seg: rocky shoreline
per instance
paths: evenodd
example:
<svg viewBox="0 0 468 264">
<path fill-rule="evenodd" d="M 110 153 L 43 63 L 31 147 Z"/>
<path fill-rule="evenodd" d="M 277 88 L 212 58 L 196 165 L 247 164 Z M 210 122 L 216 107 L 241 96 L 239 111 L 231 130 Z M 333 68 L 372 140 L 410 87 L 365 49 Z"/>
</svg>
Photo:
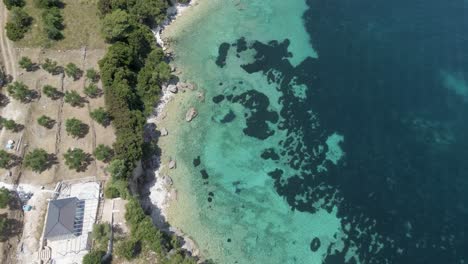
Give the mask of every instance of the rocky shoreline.
<svg viewBox="0 0 468 264">
<path fill-rule="evenodd" d="M 167 233 L 174 234 L 183 239 L 182 248 L 191 253 L 191 255 L 201 257 L 198 247 L 194 241 L 180 230 L 169 225 L 167 221 L 167 212 L 169 205 L 172 200 L 177 200 L 177 191 L 173 186 L 173 179 L 168 175 L 162 173 L 166 168 L 173 170 L 177 169 L 177 161 L 173 158 L 166 164 L 162 164 L 160 156 L 154 156 L 150 163 L 145 166 L 145 177 L 147 181 L 140 186 L 140 192 L 142 195 L 142 204 L 151 214 L 154 224 L 159 228 Z M 147 124 L 145 129 L 145 133 L 149 139 L 156 139 L 174 134 L 165 127 L 160 127 L 160 123 L 166 118 L 166 105 L 176 98 L 177 94 L 195 90 L 197 85 L 187 82 L 180 82 L 176 76 L 175 80 L 172 80 L 162 88 L 162 95 L 157 105 L 154 110 L 153 115 L 147 119 Z M 197 2 L 193 0 L 188 4 L 177 4 L 168 10 L 168 18 L 159 26 L 153 32 L 157 43 L 167 52 L 170 48 L 167 43 L 163 42 L 161 35 L 162 31 L 183 12 Z M 197 112 L 195 108 L 191 107 L 186 115 L 186 121 L 189 122 L 196 118 Z M 171 68 L 174 76 L 181 74 L 173 65 Z"/>
</svg>

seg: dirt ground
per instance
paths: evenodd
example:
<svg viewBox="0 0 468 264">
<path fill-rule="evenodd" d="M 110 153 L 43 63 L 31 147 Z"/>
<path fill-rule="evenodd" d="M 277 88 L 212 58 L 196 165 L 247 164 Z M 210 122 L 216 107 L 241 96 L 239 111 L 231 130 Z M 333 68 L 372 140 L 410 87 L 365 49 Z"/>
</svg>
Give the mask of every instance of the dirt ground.
<svg viewBox="0 0 468 264">
<path fill-rule="evenodd" d="M 83 90 L 88 83 L 83 77 L 76 81 L 62 74 L 52 75 L 41 69 L 32 72 L 27 72 L 19 69 L 19 76 L 15 79 L 24 83 L 30 88 L 37 92 L 38 97 L 29 103 L 22 103 L 10 98 L 10 103 L 1 109 L 2 117 L 12 119 L 25 126 L 20 132 L 13 132 L 2 129 L 0 136 L 0 146 L 4 147 L 8 140 L 15 140 L 15 149 L 10 152 L 21 157 L 26 153 L 36 148 L 44 148 L 49 154 L 54 154 L 57 159 L 56 163 L 47 170 L 41 173 L 37 173 L 20 166 L 10 169 L 12 177 L 7 170 L 0 169 L 0 181 L 15 183 L 15 179 L 23 183 L 52 187 L 59 180 L 75 179 L 90 176 L 95 176 L 99 179 L 103 179 L 106 174 L 103 163 L 92 160 L 85 170 L 78 172 L 67 168 L 62 155 L 70 148 L 80 148 L 91 155 L 98 144 L 112 145 L 115 138 L 112 127 L 105 128 L 91 119 L 89 113 L 96 108 L 105 106 L 103 96 L 94 99 L 85 97 Z M 98 69 L 97 62 L 104 54 L 106 50 L 87 50 L 83 48 L 79 50 L 70 50 L 65 52 L 36 49 L 15 49 L 17 59 L 26 56 L 31 58 L 33 62 L 41 63 L 47 58 L 57 61 L 59 65 L 65 65 L 71 61 L 84 70 L 91 68 Z M 54 101 L 42 94 L 42 87 L 47 84 L 55 87 L 63 93 L 67 91 L 77 91 L 83 98 L 85 102 L 82 107 L 74 107 L 64 102 L 63 97 Z M 70 118 L 77 118 L 88 126 L 88 133 L 82 138 L 74 138 L 68 135 L 65 129 L 65 121 Z M 44 128 L 37 123 L 37 119 L 43 115 L 49 116 L 56 121 L 51 129 Z M 101 84 L 97 85 L 102 89 Z"/>
</svg>

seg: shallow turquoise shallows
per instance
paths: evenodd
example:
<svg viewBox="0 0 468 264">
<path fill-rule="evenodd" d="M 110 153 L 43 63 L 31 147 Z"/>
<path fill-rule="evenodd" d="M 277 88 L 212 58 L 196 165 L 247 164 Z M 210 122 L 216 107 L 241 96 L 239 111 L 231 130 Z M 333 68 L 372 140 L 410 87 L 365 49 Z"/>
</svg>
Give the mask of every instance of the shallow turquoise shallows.
<svg viewBox="0 0 468 264">
<path fill-rule="evenodd" d="M 303 0 L 287 1 L 282 0 L 262 1 L 210 1 L 210 6 L 195 7 L 203 10 L 202 17 L 192 18 L 189 26 L 185 25 L 179 34 L 172 36 L 176 55 L 174 63 L 183 69 L 183 78 L 194 82 L 206 92 L 206 102 L 197 106 L 200 115 L 188 126 L 184 125 L 179 128 L 176 159 L 191 173 L 177 176 L 176 182 L 185 182 L 177 186 L 180 200 L 191 199 L 196 206 L 183 208 L 194 212 L 177 212 L 177 219 L 172 222 L 195 240 L 205 256 L 212 259 L 217 263 L 321 263 L 329 246 L 341 239 L 343 227 L 335 209 L 330 211 L 319 209 L 315 214 L 293 211 L 286 201 L 275 191 L 273 180 L 267 174 L 278 166 L 260 157 L 264 149 L 276 147 L 286 131 L 276 131 L 275 135 L 263 140 L 244 135 L 246 109 L 239 104 L 216 105 L 210 98 L 227 92 L 236 85 L 236 94 L 253 88 L 267 95 L 270 103 L 269 109 L 278 112 L 282 109 L 279 100 L 280 94 L 262 73 L 248 74 L 239 65 L 253 61 L 253 52 L 245 51 L 238 59 L 232 49 L 228 54 L 225 67 L 221 68 L 216 65 L 219 47 L 223 42 L 232 43 L 243 36 L 247 40 L 269 41 L 290 39 L 289 51 L 294 54 L 290 61 L 294 65 L 309 57 L 317 57 L 303 23 L 302 16 L 307 7 Z M 316 237 L 320 239 L 320 249 L 311 252 L 311 240 Z M 218 122 L 231 111 L 236 117 L 231 123 Z M 338 135 L 331 135 L 329 141 L 336 149 L 335 153 L 341 153 L 338 142 L 333 142 Z M 199 156 L 201 164 L 195 168 L 192 163 Z M 292 170 L 285 165 L 283 171 Z M 339 243 L 332 247 L 344 247 Z M 205 179 L 200 171 L 206 172 Z M 268 124 L 274 130 L 275 124 Z"/>
</svg>

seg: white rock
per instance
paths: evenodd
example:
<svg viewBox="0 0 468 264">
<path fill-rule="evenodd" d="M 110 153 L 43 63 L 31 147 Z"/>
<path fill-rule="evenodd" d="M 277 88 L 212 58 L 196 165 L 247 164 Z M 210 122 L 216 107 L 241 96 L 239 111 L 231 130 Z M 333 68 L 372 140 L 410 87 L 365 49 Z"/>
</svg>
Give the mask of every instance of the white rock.
<svg viewBox="0 0 468 264">
<path fill-rule="evenodd" d="M 175 160 L 171 160 L 169 163 L 169 169 L 175 169 L 176 167 L 176 161 Z"/>
<path fill-rule="evenodd" d="M 195 108 L 193 107 L 192 107 L 187 111 L 186 116 L 186 121 L 189 122 L 193 120 L 198 114 Z"/>
<path fill-rule="evenodd" d="M 178 89 L 176 85 L 171 84 L 171 86 L 170 84 L 167 88 L 167 90 L 173 93 L 177 93 Z"/>
<path fill-rule="evenodd" d="M 160 130 L 161 136 L 167 136 L 168 134 L 168 130 L 165 128 L 163 128 Z"/>
</svg>

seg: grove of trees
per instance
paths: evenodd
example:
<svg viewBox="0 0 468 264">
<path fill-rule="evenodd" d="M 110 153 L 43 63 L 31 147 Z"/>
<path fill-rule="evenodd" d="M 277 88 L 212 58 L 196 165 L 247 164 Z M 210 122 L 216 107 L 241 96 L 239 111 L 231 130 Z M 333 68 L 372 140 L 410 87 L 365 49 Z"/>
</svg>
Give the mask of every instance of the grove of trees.
<svg viewBox="0 0 468 264">
<path fill-rule="evenodd" d="M 6 24 L 5 28 L 7 37 L 13 41 L 17 41 L 23 38 L 25 34 L 30 28 L 33 20 L 31 16 L 29 16 L 23 8 L 16 6 L 12 6 L 10 12 L 10 16 L 9 20 Z"/>
</svg>

